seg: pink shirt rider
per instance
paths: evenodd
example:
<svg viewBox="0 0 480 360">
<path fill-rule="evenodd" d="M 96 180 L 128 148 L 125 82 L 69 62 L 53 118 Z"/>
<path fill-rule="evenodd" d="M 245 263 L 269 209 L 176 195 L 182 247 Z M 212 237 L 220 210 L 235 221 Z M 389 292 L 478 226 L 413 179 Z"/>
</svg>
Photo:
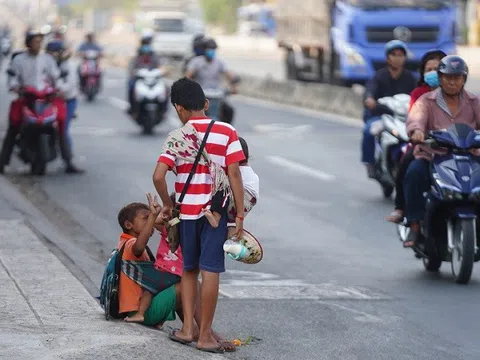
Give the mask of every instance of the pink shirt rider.
<svg viewBox="0 0 480 360">
<path fill-rule="evenodd" d="M 421 96 L 415 103 L 408 115 L 407 124 L 407 132 L 410 137 L 415 130 L 421 130 L 427 137 L 428 131 L 446 129 L 454 124 L 466 124 L 477 130 L 480 130 L 480 101 L 478 97 L 471 93 L 463 90 L 460 96 L 460 101 L 456 114 L 451 114 L 446 104 L 442 94 L 441 87 Z M 446 152 L 440 149 L 432 150 L 429 146 L 421 144 L 415 147 L 414 154 L 415 158 L 430 160 L 432 159 L 432 154 L 441 154 Z"/>
</svg>

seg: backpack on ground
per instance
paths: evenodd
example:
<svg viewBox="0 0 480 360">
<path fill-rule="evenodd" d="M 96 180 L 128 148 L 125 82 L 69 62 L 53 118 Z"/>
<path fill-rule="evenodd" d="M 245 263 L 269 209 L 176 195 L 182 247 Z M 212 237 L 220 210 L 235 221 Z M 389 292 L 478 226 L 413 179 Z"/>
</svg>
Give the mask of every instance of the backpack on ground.
<svg viewBox="0 0 480 360">
<path fill-rule="evenodd" d="M 113 318 L 117 319 L 120 318 L 119 313 L 119 283 L 122 259 L 126 241 L 120 249 L 115 249 L 113 250 L 105 268 L 100 289 L 100 298 L 99 296 L 100 303 L 104 310 L 106 320 Z"/>
</svg>

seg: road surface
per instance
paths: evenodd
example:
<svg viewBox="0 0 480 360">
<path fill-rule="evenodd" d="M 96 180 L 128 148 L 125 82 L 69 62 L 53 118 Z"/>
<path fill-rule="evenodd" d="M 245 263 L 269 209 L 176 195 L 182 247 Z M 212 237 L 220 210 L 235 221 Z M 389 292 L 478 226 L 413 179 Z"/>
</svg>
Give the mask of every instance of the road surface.
<svg viewBox="0 0 480 360">
<path fill-rule="evenodd" d="M 254 336 L 263 340 L 257 344 L 240 349 L 232 359 L 422 359 L 443 360 L 480 358 L 478 303 L 480 292 L 480 274 L 477 267 L 468 286 L 454 285 L 448 264 L 443 264 L 440 274 L 427 274 L 411 252 L 402 248 L 395 235 L 395 228 L 384 221 L 384 216 L 392 210 L 392 201 L 383 199 L 378 185 L 367 179 L 359 160 L 360 130 L 356 121 L 342 122 L 334 116 L 279 106 L 236 97 L 232 101 L 237 111 L 236 128 L 249 144 L 252 157 L 251 164 L 261 178 L 261 192 L 258 205 L 246 220 L 245 227 L 259 237 L 265 251 L 264 261 L 254 266 L 246 266 L 227 259 L 228 272 L 222 277 L 222 297 L 218 305 L 215 327 L 230 338 Z M 68 176 L 63 173 L 60 161 L 50 166 L 46 177 L 33 179 L 25 175 L 28 170 L 15 159 L 7 175 L 48 217 L 59 229 L 63 239 L 58 244 L 87 276 L 83 283 L 91 290 L 98 286 L 108 254 L 117 243 L 120 231 L 116 218 L 118 210 L 126 203 L 145 200 L 144 192 L 153 191 L 152 174 L 166 133 L 180 125 L 172 110 L 167 121 L 150 137 L 140 135 L 140 129 L 124 115 L 125 79 L 123 70 L 109 69 L 106 74 L 104 91 L 93 105 L 80 100 L 79 116 L 72 125 L 76 162 L 88 171 L 84 176 Z M 2 115 L 6 113 L 8 99 L 2 84 L 0 92 Z M 3 116 L 0 131 L 5 131 L 6 120 Z M 151 246 L 155 250 L 158 240 L 154 239 Z"/>
</svg>

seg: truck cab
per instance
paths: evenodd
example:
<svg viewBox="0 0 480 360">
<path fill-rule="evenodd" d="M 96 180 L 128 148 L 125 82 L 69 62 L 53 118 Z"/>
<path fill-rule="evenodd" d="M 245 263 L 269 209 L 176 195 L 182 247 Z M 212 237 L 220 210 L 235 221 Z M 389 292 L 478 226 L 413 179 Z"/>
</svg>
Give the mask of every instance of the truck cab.
<svg viewBox="0 0 480 360">
<path fill-rule="evenodd" d="M 387 65 L 383 46 L 390 40 L 397 39 L 405 42 L 409 49 L 406 67 L 416 73 L 420 66 L 420 60 L 424 53 L 431 49 L 440 49 L 449 55 L 456 52 L 457 27 L 456 18 L 456 10 L 452 1 L 434 0 L 340 0 L 335 2 L 332 12 L 331 43 L 332 47 L 330 59 L 333 65 L 331 75 L 345 83 L 363 83 L 374 76 L 374 72 Z"/>
<path fill-rule="evenodd" d="M 153 24 L 154 36 L 152 45 L 155 52 L 161 56 L 177 60 L 183 60 L 189 56 L 191 52 L 193 38 L 197 35 L 203 32 L 203 23 L 198 19 L 190 18 L 187 13 L 174 11 L 167 11 L 151 14 L 152 18 L 151 20 Z"/>
<path fill-rule="evenodd" d="M 451 0 L 304 0 L 303 5 L 289 6 L 288 0 L 277 7 L 277 39 L 280 47 L 286 48 L 286 69 L 288 79 L 316 81 L 348 86 L 356 83 L 363 84 L 372 77 L 377 70 L 387 65 L 383 46 L 389 41 L 396 39 L 404 41 L 409 49 L 407 68 L 417 72 L 422 54 L 431 49 L 440 49 L 449 54 L 456 53 L 457 28 L 455 3 Z"/>
</svg>

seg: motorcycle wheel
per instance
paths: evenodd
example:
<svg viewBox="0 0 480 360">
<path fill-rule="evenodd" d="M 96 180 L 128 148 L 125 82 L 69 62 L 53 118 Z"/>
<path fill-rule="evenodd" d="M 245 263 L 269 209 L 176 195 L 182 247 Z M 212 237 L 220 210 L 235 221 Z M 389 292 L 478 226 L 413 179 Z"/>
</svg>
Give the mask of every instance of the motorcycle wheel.
<svg viewBox="0 0 480 360">
<path fill-rule="evenodd" d="M 31 165 L 31 174 L 35 176 L 42 176 L 45 174 L 46 170 L 46 163 L 41 159 L 35 159 L 33 163 Z"/>
<path fill-rule="evenodd" d="M 426 270 L 430 272 L 436 272 L 440 269 L 442 262 L 442 260 L 437 253 L 428 253 L 429 257 L 427 258 L 423 258 L 423 263 Z"/>
<path fill-rule="evenodd" d="M 156 123 L 156 116 L 155 112 L 147 112 L 145 115 L 143 122 L 143 132 L 145 135 L 149 135 L 153 134 L 153 129 Z"/>
<path fill-rule="evenodd" d="M 382 187 L 382 191 L 385 198 L 390 198 L 392 196 L 394 189 L 394 187 L 390 185 L 383 184 Z"/>
<path fill-rule="evenodd" d="M 475 231 L 475 219 L 457 219 L 456 222 L 454 232 L 454 248 L 452 252 L 452 262 L 451 260 L 452 271 L 456 283 L 465 284 L 469 282 L 472 273 L 475 255 L 476 236 Z"/>
<path fill-rule="evenodd" d="M 87 94 L 87 101 L 89 102 L 93 102 L 93 101 L 95 97 L 95 93 L 93 88 L 91 86 L 89 89 L 88 87 Z"/>
</svg>

